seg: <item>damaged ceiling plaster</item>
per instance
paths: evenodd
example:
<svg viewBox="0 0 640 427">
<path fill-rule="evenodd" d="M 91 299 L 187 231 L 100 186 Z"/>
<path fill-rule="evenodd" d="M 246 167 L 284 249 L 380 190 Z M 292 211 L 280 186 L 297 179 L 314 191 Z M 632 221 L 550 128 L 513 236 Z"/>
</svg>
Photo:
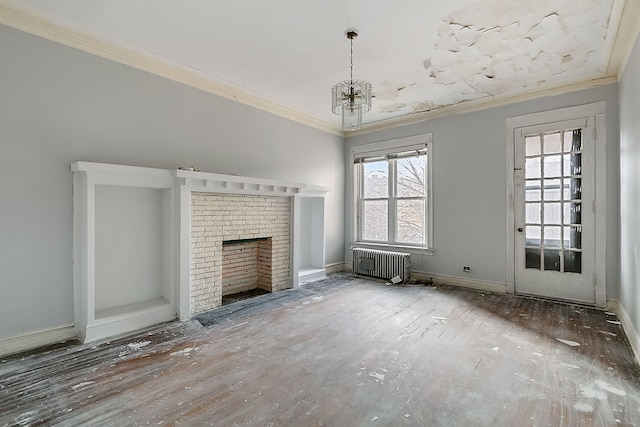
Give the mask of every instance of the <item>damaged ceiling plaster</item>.
<svg viewBox="0 0 640 427">
<path fill-rule="evenodd" d="M 571 82 L 587 78 L 598 78 L 602 49 L 613 0 L 559 1 L 544 0 L 539 2 L 499 0 L 492 2 L 475 2 L 445 17 L 438 26 L 436 42 L 431 56 L 422 60 L 423 78 L 410 85 L 399 85 L 405 89 L 393 92 L 394 85 L 386 81 L 374 86 L 374 93 L 379 104 L 380 113 L 390 116 L 419 113 L 476 99 L 537 88 L 547 84 Z"/>
<path fill-rule="evenodd" d="M 373 83 L 373 108 L 363 116 L 365 127 L 380 128 L 402 120 L 384 121 L 409 116 L 407 121 L 420 120 L 424 112 L 462 111 L 487 105 L 492 101 L 534 96 L 537 90 L 553 93 L 554 88 L 592 86 L 596 79 L 616 76 L 617 71 L 608 67 L 614 50 L 625 47 L 615 41 L 618 28 L 626 13 L 625 5 L 639 0 L 451 0 L 443 1 L 331 0 L 308 2 L 296 0 L 272 0 L 268 2 L 180 2 L 169 0 L 104 1 L 98 6 L 85 0 L 0 0 L 0 21 L 35 34 L 152 73 L 325 130 L 341 132 L 340 117 L 331 112 L 331 86 L 350 75 L 349 48 L 344 35 L 347 29 L 357 29 L 359 36 L 353 47 L 354 78 Z"/>
</svg>

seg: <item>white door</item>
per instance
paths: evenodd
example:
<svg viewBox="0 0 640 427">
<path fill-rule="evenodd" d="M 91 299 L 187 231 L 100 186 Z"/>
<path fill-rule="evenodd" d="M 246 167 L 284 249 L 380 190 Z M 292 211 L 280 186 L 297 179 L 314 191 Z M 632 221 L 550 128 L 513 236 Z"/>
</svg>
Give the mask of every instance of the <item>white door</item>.
<svg viewBox="0 0 640 427">
<path fill-rule="evenodd" d="M 595 219 L 594 208 L 595 186 L 594 152 L 595 144 L 594 119 L 590 118 L 519 128 L 515 130 L 514 188 L 515 238 L 515 291 L 519 293 L 592 304 L 595 304 L 595 272 L 594 265 L 595 243 L 594 237 Z"/>
</svg>

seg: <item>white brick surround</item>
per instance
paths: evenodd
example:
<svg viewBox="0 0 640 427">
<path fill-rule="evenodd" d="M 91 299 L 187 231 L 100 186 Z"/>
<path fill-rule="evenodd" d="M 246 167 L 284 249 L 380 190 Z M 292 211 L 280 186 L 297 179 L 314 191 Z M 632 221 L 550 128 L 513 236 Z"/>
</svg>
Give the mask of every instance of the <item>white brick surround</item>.
<svg viewBox="0 0 640 427">
<path fill-rule="evenodd" d="M 192 314 L 218 307 L 222 304 L 222 242 L 226 240 L 234 240 L 271 237 L 272 245 L 272 259 L 271 273 L 272 292 L 292 287 L 290 266 L 291 197 L 281 196 L 260 196 L 236 194 L 222 194 L 199 192 L 191 192 L 191 234 L 190 305 Z"/>
</svg>

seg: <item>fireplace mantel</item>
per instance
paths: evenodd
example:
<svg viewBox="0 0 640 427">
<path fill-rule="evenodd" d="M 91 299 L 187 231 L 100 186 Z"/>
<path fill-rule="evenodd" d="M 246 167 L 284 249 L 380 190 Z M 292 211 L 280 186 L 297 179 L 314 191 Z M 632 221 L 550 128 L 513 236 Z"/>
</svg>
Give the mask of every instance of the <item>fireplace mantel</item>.
<svg viewBox="0 0 640 427">
<path fill-rule="evenodd" d="M 306 202 L 301 209 L 301 199 L 322 200 L 319 218 L 324 221 L 324 198 L 329 188 L 281 181 L 178 169 L 171 170 L 78 161 L 71 164 L 74 187 L 74 316 L 77 333 L 83 341 L 92 341 L 131 331 L 176 318 L 187 319 L 191 314 L 190 299 L 191 193 L 210 193 L 284 197 L 291 197 L 290 240 L 290 287 L 297 287 L 299 274 L 300 228 L 300 212 L 306 210 Z M 324 239 L 315 242 L 317 252 L 322 254 L 320 263 L 324 269 Z M 146 252 L 151 255 L 140 258 L 140 267 L 130 263 L 124 268 L 124 264 Z M 317 230 L 324 230 L 324 223 L 317 225 Z"/>
<path fill-rule="evenodd" d="M 255 195 L 280 196 L 291 196 L 305 192 L 308 188 L 307 184 L 295 183 L 289 183 L 278 181 L 240 176 L 209 173 L 204 172 L 181 170 L 179 169 L 175 171 L 176 177 L 180 179 L 180 184 L 195 191 Z"/>
</svg>

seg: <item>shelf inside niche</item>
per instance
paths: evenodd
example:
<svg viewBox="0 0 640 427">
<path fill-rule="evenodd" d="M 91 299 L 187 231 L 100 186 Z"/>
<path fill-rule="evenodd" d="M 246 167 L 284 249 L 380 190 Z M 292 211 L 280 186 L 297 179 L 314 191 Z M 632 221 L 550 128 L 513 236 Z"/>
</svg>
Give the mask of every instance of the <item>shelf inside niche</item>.
<svg viewBox="0 0 640 427">
<path fill-rule="evenodd" d="M 170 302 L 161 297 L 159 298 L 133 303 L 107 308 L 95 311 L 95 320 L 101 320 L 138 313 L 140 312 L 157 308 L 164 308 L 170 305 Z"/>
</svg>

